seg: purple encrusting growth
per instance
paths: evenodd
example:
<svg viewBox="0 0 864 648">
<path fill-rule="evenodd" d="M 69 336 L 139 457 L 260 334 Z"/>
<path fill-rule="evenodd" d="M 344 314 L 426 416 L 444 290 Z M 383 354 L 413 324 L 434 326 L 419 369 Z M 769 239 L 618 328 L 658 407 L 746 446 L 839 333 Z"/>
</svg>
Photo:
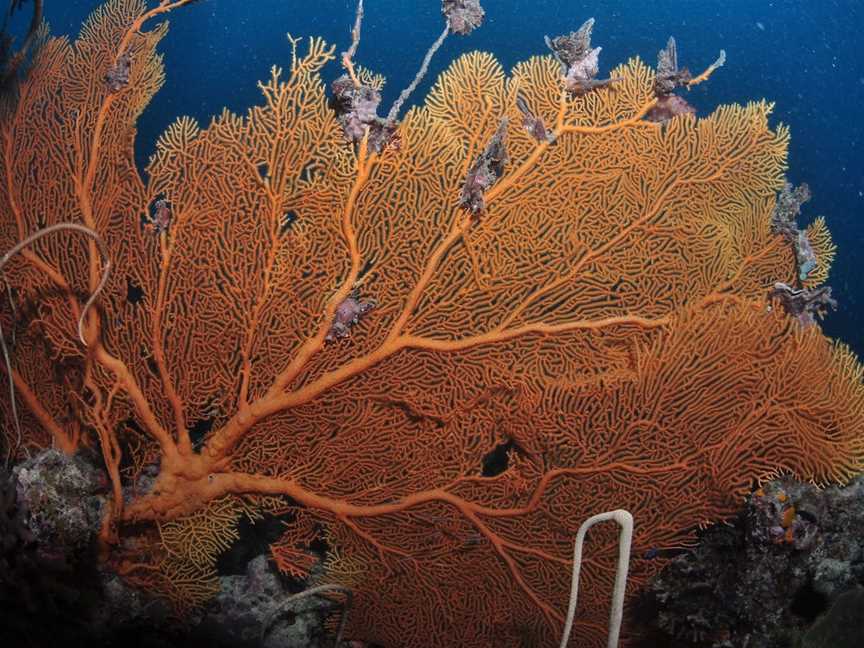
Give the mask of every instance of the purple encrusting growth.
<svg viewBox="0 0 864 648">
<path fill-rule="evenodd" d="M 477 158 L 467 173 L 460 198 L 460 205 L 477 215 L 485 210 L 485 198 L 484 194 L 503 174 L 508 157 L 506 149 L 507 118 L 503 118 L 495 134 L 490 140 L 484 150 Z"/>
<path fill-rule="evenodd" d="M 572 96 L 583 96 L 593 90 L 607 86 L 613 83 L 617 79 L 596 79 L 599 72 L 599 55 L 601 47 L 591 48 L 591 35 L 594 23 L 594 18 L 590 18 L 575 32 L 553 38 L 546 36 L 545 41 L 547 46 L 561 65 L 561 72 L 564 77 L 565 87 Z"/>
<path fill-rule="evenodd" d="M 442 13 L 446 16 L 450 30 L 460 35 L 467 35 L 482 24 L 485 14 L 485 12 L 481 6 L 479 0 L 442 0 Z"/>
<path fill-rule="evenodd" d="M 798 187 L 793 187 L 790 183 L 786 182 L 777 199 L 771 222 L 773 233 L 781 235 L 792 245 L 796 257 L 797 277 L 800 282 L 805 281 L 809 275 L 819 264 L 805 230 L 799 230 L 797 226 L 797 219 L 801 212 L 801 205 L 810 200 L 811 194 L 807 184 L 803 184 Z"/>
<path fill-rule="evenodd" d="M 131 71 L 131 55 L 127 52 L 120 56 L 107 72 L 104 78 L 106 84 L 112 93 L 118 92 L 128 85 Z"/>
<path fill-rule="evenodd" d="M 353 291 L 351 295 L 341 302 L 335 311 L 332 324 L 325 338 L 326 342 L 332 342 L 349 336 L 351 327 L 358 324 L 362 317 L 375 308 L 376 304 L 375 300 L 361 300 L 357 291 Z"/>
</svg>

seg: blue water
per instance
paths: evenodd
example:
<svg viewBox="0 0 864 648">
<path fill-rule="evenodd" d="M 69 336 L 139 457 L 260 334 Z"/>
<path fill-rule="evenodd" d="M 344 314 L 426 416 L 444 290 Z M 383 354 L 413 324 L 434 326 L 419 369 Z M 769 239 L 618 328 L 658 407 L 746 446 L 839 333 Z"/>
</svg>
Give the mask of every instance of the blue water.
<svg viewBox="0 0 864 648">
<path fill-rule="evenodd" d="M 657 51 L 671 33 L 678 39 L 680 63 L 700 71 L 725 48 L 728 64 L 687 98 L 704 114 L 717 104 L 765 98 L 776 102 L 775 120 L 792 126 L 789 179 L 810 184 L 814 199 L 805 207 L 805 220 L 824 214 L 840 250 L 830 280 L 841 307 L 824 322 L 826 332 L 847 342 L 864 356 L 864 282 L 860 277 L 864 256 L 864 58 L 860 51 L 864 17 L 864 0 L 605 0 L 601 2 L 576 2 L 572 0 L 483 0 L 488 22 L 468 37 L 449 37 L 433 62 L 431 73 L 412 100 L 421 100 L 437 73 L 459 54 L 475 48 L 494 52 L 506 69 L 535 53 L 545 53 L 543 34 L 553 36 L 575 29 L 588 17 L 595 16 L 594 45 L 602 45 L 601 73 L 637 54 L 654 65 Z M 171 31 L 162 44 L 168 80 L 139 122 L 138 157 L 142 167 L 162 130 L 178 115 L 191 114 L 204 124 L 224 106 L 241 113 L 260 98 L 255 81 L 268 77 L 271 64 L 289 67 L 290 49 L 285 35 L 322 35 L 341 51 L 348 47 L 355 2 L 347 0 L 203 0 L 170 15 Z M 439 0 L 367 0 L 362 42 L 356 60 L 389 78 L 383 103 L 387 107 L 413 76 L 427 48 L 443 27 Z M 55 33 L 76 34 L 85 16 L 100 3 L 95 0 L 45 0 L 45 13 Z M 334 62 L 330 75 L 340 72 Z"/>
</svg>

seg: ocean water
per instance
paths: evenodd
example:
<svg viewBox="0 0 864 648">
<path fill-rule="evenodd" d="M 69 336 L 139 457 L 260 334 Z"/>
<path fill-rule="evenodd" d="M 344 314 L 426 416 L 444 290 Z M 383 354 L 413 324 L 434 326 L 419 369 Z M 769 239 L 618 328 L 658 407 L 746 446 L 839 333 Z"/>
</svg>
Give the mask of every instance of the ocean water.
<svg viewBox="0 0 864 648">
<path fill-rule="evenodd" d="M 575 30 L 589 17 L 596 17 L 593 44 L 602 46 L 601 75 L 635 54 L 654 65 L 657 52 L 672 34 L 678 41 L 680 63 L 700 71 L 725 48 L 728 58 L 724 68 L 689 94 L 688 98 L 704 115 L 718 104 L 764 98 L 776 102 L 774 119 L 792 127 L 788 177 L 793 183 L 808 182 L 814 195 L 803 211 L 804 224 L 823 214 L 839 249 L 829 282 L 840 305 L 824 322 L 825 333 L 843 340 L 864 356 L 864 282 L 859 279 L 864 260 L 864 62 L 860 50 L 864 16 L 864 1 L 851 0 L 606 0 L 597 3 L 568 0 L 485 0 L 486 23 L 468 37 L 449 37 L 432 62 L 430 73 L 408 103 L 420 102 L 436 77 L 459 53 L 476 49 L 493 52 L 507 69 L 532 55 L 547 52 L 542 38 Z M 290 52 L 286 31 L 296 36 L 321 35 L 341 51 L 348 47 L 356 3 L 350 0 L 253 0 L 202 0 L 170 15 L 171 30 L 160 48 L 165 54 L 167 82 L 140 119 L 137 155 L 142 169 L 159 134 L 179 115 L 192 115 L 204 125 L 224 107 L 242 113 L 261 98 L 255 82 L 269 76 L 270 65 L 289 66 Z M 400 90 L 410 82 L 429 45 L 441 31 L 440 0 L 368 0 L 358 61 L 388 78 L 382 105 L 389 106 Z M 45 15 L 55 33 L 76 34 L 84 18 L 100 3 L 96 0 L 45 0 Z M 341 69 L 332 62 L 329 75 L 336 77 Z"/>
</svg>

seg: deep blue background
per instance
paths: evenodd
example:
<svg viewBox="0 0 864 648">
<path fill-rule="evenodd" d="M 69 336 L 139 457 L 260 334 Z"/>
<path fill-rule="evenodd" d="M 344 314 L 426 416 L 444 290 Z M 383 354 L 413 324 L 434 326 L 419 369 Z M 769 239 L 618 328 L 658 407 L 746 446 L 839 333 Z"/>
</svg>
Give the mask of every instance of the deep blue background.
<svg viewBox="0 0 864 648">
<path fill-rule="evenodd" d="M 594 45 L 602 45 L 601 73 L 637 54 L 654 65 L 657 51 L 672 33 L 678 38 L 680 63 L 700 72 L 724 48 L 729 56 L 725 67 L 687 97 L 704 113 L 719 103 L 765 98 L 776 102 L 775 120 L 792 126 L 789 179 L 810 184 L 814 198 L 805 208 L 805 220 L 824 214 L 840 250 L 830 280 L 841 307 L 825 321 L 825 330 L 864 354 L 864 282 L 859 273 L 863 265 L 864 208 L 864 57 L 861 53 L 864 12 L 863 0 L 606 0 L 597 3 L 568 0 L 483 0 L 488 22 L 469 37 L 449 37 L 434 60 L 430 76 L 411 100 L 421 100 L 438 71 L 461 52 L 477 48 L 494 52 L 507 69 L 533 54 L 545 52 L 543 34 L 553 36 L 575 29 L 588 17 L 595 16 Z M 255 81 L 268 78 L 270 65 L 290 66 L 290 49 L 285 32 L 298 36 L 320 35 L 337 45 L 337 52 L 347 49 L 355 5 L 353 0 L 205 0 L 170 14 L 171 31 L 163 43 L 168 80 L 139 122 L 138 156 L 141 163 L 151 154 L 156 137 L 177 115 L 191 114 L 204 125 L 225 106 L 240 113 L 260 99 Z M 426 49 L 443 27 L 439 0 L 367 0 L 363 36 L 356 61 L 387 76 L 386 108 L 413 76 Z M 45 0 L 45 13 L 53 32 L 75 35 L 87 14 L 101 3 L 97 0 Z M 340 72 L 335 62 L 330 69 L 331 77 Z"/>
</svg>

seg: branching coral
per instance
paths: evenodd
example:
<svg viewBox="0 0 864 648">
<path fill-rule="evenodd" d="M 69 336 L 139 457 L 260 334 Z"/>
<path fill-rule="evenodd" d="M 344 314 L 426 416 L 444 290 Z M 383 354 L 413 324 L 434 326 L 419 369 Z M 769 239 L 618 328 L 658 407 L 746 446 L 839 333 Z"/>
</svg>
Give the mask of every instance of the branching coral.
<svg viewBox="0 0 864 648">
<path fill-rule="evenodd" d="M 395 646 L 553 645 L 564 624 L 573 538 L 581 522 L 600 510 L 625 507 L 635 513 L 634 554 L 688 543 L 696 526 L 729 513 L 751 482 L 787 471 L 818 482 L 841 481 L 862 468 L 864 400 L 859 361 L 813 326 L 803 329 L 766 301 L 770 286 L 795 279 L 795 253 L 770 227 L 776 192 L 783 187 L 788 132 L 768 125 L 772 105 L 723 106 L 704 119 L 683 115 L 660 125 L 644 119 L 657 102 L 654 71 L 636 59 L 616 68 L 611 86 L 570 94 L 553 56 L 533 57 L 506 74 L 491 54 L 461 56 L 440 78 L 423 106 L 408 111 L 385 147 L 348 142 L 319 75 L 335 51 L 319 39 L 292 40 L 291 67 L 260 84 L 263 101 L 242 117 L 225 111 L 205 127 L 181 117 L 160 138 L 144 183 L 132 163 L 136 119 L 163 80 L 156 46 L 167 27 L 144 28 L 151 18 L 187 3 L 111 0 L 90 19 L 77 42 L 51 39 L 40 50 L 15 102 L 5 106 L 0 134 L 3 249 L 46 224 L 73 218 L 101 234 L 117 267 L 96 314 L 85 323 L 86 352 L 75 338 L 74 323 L 99 280 L 100 258 L 94 245 L 45 239 L 10 263 L 16 319 L 6 310 L 3 329 L 17 332 L 13 374 L 24 410 L 25 446 L 46 445 L 59 429 L 81 444 L 101 443 L 109 470 L 125 483 L 130 502 L 116 501 L 102 533 L 111 562 L 130 579 L 188 604 L 212 594 L 214 555 L 229 542 L 240 514 L 262 509 L 315 519 L 288 527 L 278 546 L 300 552 L 313 536 L 330 548 L 320 583 L 347 587 L 356 594 L 345 636 Z M 612 530 L 592 530 L 572 645 L 602 645 L 617 559 Z M 482 192 L 482 214 L 460 205 L 467 175 L 499 130 L 506 158 Z M 362 285 L 362 303 L 375 303 L 346 338 L 327 343 L 340 310 Z M 631 570 L 630 593 L 663 564 L 636 559 Z M 128 81 L 116 88 L 104 79 L 128 53 Z M 506 465 L 484 473 L 487 457 L 506 447 Z M 544 125 L 545 138 L 522 126 L 526 113 Z"/>
<path fill-rule="evenodd" d="M 89 310 L 105 286 L 110 276 L 111 262 L 104 243 L 97 233 L 90 229 L 75 223 L 58 223 L 37 231 L 18 243 L 4 254 L 0 259 L 0 272 L 12 257 L 44 236 L 60 231 L 74 231 L 83 234 L 96 242 L 104 258 L 106 259 L 102 277 L 93 294 L 89 297 L 81 310 L 77 326 L 78 336 L 82 343 L 86 345 L 83 334 L 85 318 Z M 22 441 L 22 434 L 15 399 L 13 373 L 8 349 L 0 327 L 0 339 L 9 387 L 11 416 L 15 427 L 17 438 L 14 446 L 9 448 L 6 459 L 7 467 L 10 458 L 16 452 Z M 62 442 L 61 447 L 66 451 L 75 450 L 70 438 L 61 435 L 54 438 Z M 119 496 L 119 483 L 117 493 Z"/>
</svg>

